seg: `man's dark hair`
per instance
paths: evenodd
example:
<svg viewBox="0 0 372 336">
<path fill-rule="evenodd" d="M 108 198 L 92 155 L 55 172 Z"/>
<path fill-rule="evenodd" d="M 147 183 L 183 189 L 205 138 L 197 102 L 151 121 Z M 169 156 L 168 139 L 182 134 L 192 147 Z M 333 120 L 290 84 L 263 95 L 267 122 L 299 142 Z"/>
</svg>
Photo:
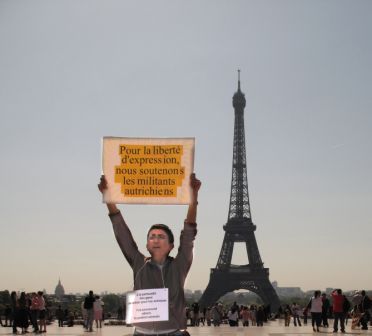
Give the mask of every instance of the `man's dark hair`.
<svg viewBox="0 0 372 336">
<path fill-rule="evenodd" d="M 171 230 L 167 225 L 163 224 L 155 224 L 151 226 L 147 234 L 147 238 L 148 237 L 151 230 L 158 229 L 162 230 L 167 234 L 169 243 L 173 244 L 174 242 L 174 238 L 173 234 Z"/>
</svg>

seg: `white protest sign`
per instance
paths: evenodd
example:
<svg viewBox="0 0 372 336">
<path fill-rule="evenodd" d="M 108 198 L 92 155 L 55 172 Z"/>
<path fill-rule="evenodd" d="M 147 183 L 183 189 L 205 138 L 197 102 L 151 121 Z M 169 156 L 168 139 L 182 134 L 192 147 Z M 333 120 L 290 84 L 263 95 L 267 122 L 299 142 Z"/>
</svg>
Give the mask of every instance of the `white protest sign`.
<svg viewBox="0 0 372 336">
<path fill-rule="evenodd" d="M 190 204 L 191 200 L 190 173 L 193 173 L 195 138 L 135 138 L 103 137 L 102 169 L 109 186 L 103 195 L 103 202 L 108 203 L 157 204 Z"/>
<path fill-rule="evenodd" d="M 129 324 L 145 322 L 168 321 L 169 317 L 168 304 L 168 288 L 158 288 L 152 289 L 139 290 L 128 293 L 126 297 L 127 304 L 126 319 L 126 323 Z"/>
</svg>

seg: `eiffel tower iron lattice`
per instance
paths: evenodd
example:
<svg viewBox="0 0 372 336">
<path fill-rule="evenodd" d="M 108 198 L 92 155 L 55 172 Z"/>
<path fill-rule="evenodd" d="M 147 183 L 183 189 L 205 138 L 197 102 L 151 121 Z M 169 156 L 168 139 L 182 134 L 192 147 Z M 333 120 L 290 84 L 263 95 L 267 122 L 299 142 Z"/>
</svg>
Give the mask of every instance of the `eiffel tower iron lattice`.
<svg viewBox="0 0 372 336">
<path fill-rule="evenodd" d="M 228 219 L 227 223 L 223 227 L 225 234 L 222 246 L 216 267 L 211 269 L 210 278 L 208 285 L 201 298 L 199 304 L 204 307 L 213 305 L 220 297 L 229 292 L 240 289 L 245 289 L 255 293 L 259 296 L 266 305 L 270 304 L 271 311 L 275 311 L 280 307 L 280 302 L 278 296 L 269 280 L 269 269 L 264 267 L 260 255 L 254 232 L 256 228 L 252 221 L 248 190 L 245 142 L 244 117 L 244 109 L 246 105 L 245 95 L 240 88 L 240 70 L 238 70 L 238 90 L 233 97 L 233 105 L 235 112 L 233 156 L 231 189 Z M 245 243 L 249 263 L 245 265 L 235 265 L 231 264 L 234 246 L 235 243 Z"/>
</svg>

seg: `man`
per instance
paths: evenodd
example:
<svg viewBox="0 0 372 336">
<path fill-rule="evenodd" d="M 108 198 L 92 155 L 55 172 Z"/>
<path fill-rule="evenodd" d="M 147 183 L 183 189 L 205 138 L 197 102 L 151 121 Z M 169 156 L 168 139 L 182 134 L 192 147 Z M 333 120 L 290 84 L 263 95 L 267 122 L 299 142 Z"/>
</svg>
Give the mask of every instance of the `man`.
<svg viewBox="0 0 372 336">
<path fill-rule="evenodd" d="M 169 320 L 167 321 L 134 323 L 135 329 L 134 335 L 172 335 L 177 336 L 183 334 L 181 330 L 186 328 L 185 310 L 184 285 L 186 277 L 191 266 L 193 255 L 193 243 L 196 233 L 196 218 L 198 193 L 201 183 L 195 176 L 195 174 L 191 174 L 190 179 L 190 185 L 192 193 L 192 200 L 189 206 L 183 230 L 180 239 L 180 245 L 177 256 L 174 258 L 168 256 L 174 245 L 174 239 L 173 234 L 169 227 L 163 224 L 155 224 L 148 230 L 146 247 L 152 257 L 146 257 L 139 251 L 130 231 L 121 214 L 115 204 L 107 204 L 116 239 L 125 257 L 133 270 L 134 280 L 134 290 L 161 288 L 168 288 L 169 300 Z M 107 188 L 107 181 L 103 175 L 98 188 L 103 193 Z"/>
<path fill-rule="evenodd" d="M 194 302 L 191 307 L 193 312 L 191 324 L 193 326 L 199 326 L 199 314 L 200 308 L 198 302 Z"/>
<path fill-rule="evenodd" d="M 370 312 L 371 304 L 371 300 L 366 294 L 365 290 L 362 290 L 361 292 L 361 296 L 362 296 L 360 305 L 361 307 L 362 318 L 361 318 L 360 322 L 362 326 L 361 329 L 364 330 L 368 330 L 368 323 L 370 319 Z"/>
<path fill-rule="evenodd" d="M 90 290 L 89 293 L 89 295 L 85 297 L 84 304 L 84 309 L 86 310 L 87 316 L 86 327 L 87 331 L 92 332 L 93 330 L 92 325 L 93 327 L 94 313 L 93 307 L 95 300 L 95 298 L 92 290 Z"/>
<path fill-rule="evenodd" d="M 334 289 L 331 294 L 333 301 L 333 307 L 334 321 L 333 332 L 337 334 L 338 328 L 338 322 L 340 319 L 340 324 L 341 332 L 345 334 L 345 324 L 344 303 L 344 297 L 342 294 L 342 290 L 340 289 Z"/>
<path fill-rule="evenodd" d="M 326 293 L 323 293 L 322 296 L 322 303 L 323 301 L 322 310 L 322 321 L 323 327 L 329 327 L 328 320 L 329 310 L 330 306 L 330 302 L 328 298 L 327 297 Z"/>
</svg>

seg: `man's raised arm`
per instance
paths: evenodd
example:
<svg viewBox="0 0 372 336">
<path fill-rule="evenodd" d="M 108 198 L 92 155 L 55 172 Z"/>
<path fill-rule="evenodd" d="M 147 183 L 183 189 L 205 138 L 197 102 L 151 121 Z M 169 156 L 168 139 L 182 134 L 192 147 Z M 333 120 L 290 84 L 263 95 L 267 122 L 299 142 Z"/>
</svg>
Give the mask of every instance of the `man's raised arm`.
<svg viewBox="0 0 372 336">
<path fill-rule="evenodd" d="M 190 174 L 190 184 L 192 191 L 191 198 L 191 202 L 188 208 L 188 210 L 186 218 L 186 222 L 189 223 L 196 223 L 197 210 L 198 200 L 198 192 L 200 188 L 201 184 L 201 181 L 196 178 L 195 173 Z"/>
</svg>

